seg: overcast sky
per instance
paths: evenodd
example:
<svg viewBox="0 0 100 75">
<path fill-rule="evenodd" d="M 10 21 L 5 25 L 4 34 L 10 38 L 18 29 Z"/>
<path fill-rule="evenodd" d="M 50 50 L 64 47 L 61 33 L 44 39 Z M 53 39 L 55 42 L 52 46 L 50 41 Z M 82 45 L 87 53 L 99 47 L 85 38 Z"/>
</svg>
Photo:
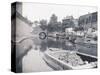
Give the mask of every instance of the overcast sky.
<svg viewBox="0 0 100 75">
<path fill-rule="evenodd" d="M 49 20 L 52 14 L 55 14 L 58 18 L 59 22 L 60 21 L 65 17 L 67 16 L 71 16 L 71 15 L 75 18 L 77 18 L 82 15 L 90 13 L 97 11 L 97 7 L 91 6 L 80 6 L 76 5 L 78 6 L 70 5 L 63 5 L 59 4 L 61 5 L 55 4 L 57 5 L 52 4 L 48 4 L 34 3 L 23 3 L 23 16 L 27 17 L 27 18 L 33 22 L 33 21 L 37 20 L 38 21 L 42 19 L 47 19 L 47 22 Z"/>
</svg>

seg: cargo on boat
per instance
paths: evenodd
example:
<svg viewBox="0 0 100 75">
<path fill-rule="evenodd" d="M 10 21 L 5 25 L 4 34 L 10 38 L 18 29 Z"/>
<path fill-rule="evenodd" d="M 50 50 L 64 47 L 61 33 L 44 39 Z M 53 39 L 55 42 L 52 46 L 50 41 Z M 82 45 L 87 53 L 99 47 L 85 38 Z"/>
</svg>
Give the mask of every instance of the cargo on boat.
<svg viewBox="0 0 100 75">
<path fill-rule="evenodd" d="M 96 68 L 97 66 L 97 57 L 95 56 L 90 55 L 79 52 L 67 50 L 68 51 L 64 50 L 61 50 L 57 48 L 51 48 L 47 50 L 44 54 L 43 58 L 46 63 L 51 67 L 56 70 L 63 70 L 78 69 L 85 69 Z"/>
</svg>

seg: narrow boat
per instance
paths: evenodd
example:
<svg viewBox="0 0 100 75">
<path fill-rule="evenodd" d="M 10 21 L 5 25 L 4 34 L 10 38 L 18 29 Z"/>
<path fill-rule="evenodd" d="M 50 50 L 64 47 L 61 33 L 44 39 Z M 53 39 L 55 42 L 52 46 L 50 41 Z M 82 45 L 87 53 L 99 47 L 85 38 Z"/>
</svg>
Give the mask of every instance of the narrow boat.
<svg viewBox="0 0 100 75">
<path fill-rule="evenodd" d="M 47 64 L 47 65 L 51 67 L 55 70 L 65 70 L 76 69 L 74 70 L 79 69 L 86 69 L 97 68 L 97 57 L 95 56 L 89 55 L 84 53 L 73 51 L 67 50 L 63 50 L 56 48 L 49 48 L 44 54 L 43 58 L 44 60 Z"/>
</svg>

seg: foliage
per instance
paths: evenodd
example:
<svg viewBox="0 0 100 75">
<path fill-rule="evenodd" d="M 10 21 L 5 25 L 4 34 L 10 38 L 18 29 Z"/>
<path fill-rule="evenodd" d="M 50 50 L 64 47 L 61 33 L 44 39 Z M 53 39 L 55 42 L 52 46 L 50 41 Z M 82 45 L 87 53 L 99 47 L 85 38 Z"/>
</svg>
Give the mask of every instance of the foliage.
<svg viewBox="0 0 100 75">
<path fill-rule="evenodd" d="M 40 27 L 42 30 L 46 30 L 47 28 L 47 21 L 43 19 L 40 21 Z"/>
</svg>

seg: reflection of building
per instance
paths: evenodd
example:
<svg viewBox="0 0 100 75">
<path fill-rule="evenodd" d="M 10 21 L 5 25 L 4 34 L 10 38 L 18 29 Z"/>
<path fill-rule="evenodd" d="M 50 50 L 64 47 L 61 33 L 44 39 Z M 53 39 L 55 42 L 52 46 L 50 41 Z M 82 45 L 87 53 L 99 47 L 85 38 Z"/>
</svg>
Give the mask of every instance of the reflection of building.
<svg viewBox="0 0 100 75">
<path fill-rule="evenodd" d="M 82 27 L 86 30 L 88 30 L 88 28 L 92 28 L 97 30 L 97 12 L 93 12 L 95 13 L 91 13 L 84 15 L 80 16 L 79 19 L 79 23 L 78 23 L 80 27 Z"/>
</svg>

